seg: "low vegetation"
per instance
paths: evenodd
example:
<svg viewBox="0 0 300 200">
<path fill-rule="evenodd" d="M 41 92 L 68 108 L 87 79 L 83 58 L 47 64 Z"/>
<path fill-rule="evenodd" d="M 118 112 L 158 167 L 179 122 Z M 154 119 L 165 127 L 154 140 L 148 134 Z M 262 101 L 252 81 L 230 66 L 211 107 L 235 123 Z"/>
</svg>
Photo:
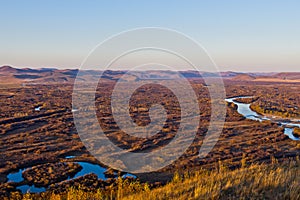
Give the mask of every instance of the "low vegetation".
<svg viewBox="0 0 300 200">
<path fill-rule="evenodd" d="M 297 128 L 294 128 L 293 134 L 295 135 L 293 136 L 300 138 L 300 128 L 296 127 Z"/>
<path fill-rule="evenodd" d="M 274 200 L 279 199 L 300 199 L 300 163 L 299 159 L 280 164 L 274 159 L 272 164 L 253 164 L 248 166 L 244 165 L 239 169 L 231 170 L 219 164 L 217 168 L 213 170 L 200 169 L 194 172 L 175 173 L 173 180 L 163 186 L 151 188 L 148 184 L 141 184 L 138 182 L 129 182 L 120 178 L 117 182 L 106 190 L 84 191 L 86 189 L 70 187 L 65 193 L 57 194 L 49 192 L 38 194 L 26 194 L 22 196 L 20 193 L 13 193 L 11 199 L 51 199 L 56 200 L 83 199 L 118 199 L 135 200 L 139 199 L 148 200 L 157 199 L 161 200 L 166 199 L 174 199 L 178 200 L 193 199 L 270 199 Z"/>
<path fill-rule="evenodd" d="M 294 141 L 284 134 L 284 128 L 271 121 L 260 122 L 247 119 L 237 112 L 237 106 L 232 103 L 227 103 L 227 109 L 226 120 L 221 134 L 215 146 L 205 158 L 199 158 L 199 151 L 209 126 L 211 112 L 210 105 L 210 96 L 206 85 L 202 80 L 189 80 L 198 98 L 200 113 L 200 127 L 197 132 L 194 142 L 178 160 L 158 172 L 161 176 L 151 184 L 150 181 L 159 176 L 151 174 L 137 175 L 140 181 L 121 179 L 117 180 L 111 177 L 105 181 L 98 179 L 96 175 L 89 174 L 71 180 L 67 179 L 80 169 L 75 163 L 82 161 L 102 165 L 86 149 L 80 139 L 73 120 L 73 116 L 78 110 L 72 108 L 72 93 L 73 85 L 69 82 L 62 84 L 29 84 L 10 87 L 0 87 L 0 158 L 0 198 L 27 199 L 154 199 L 219 199 L 240 197 L 246 199 L 247 197 L 271 199 L 299 199 L 299 163 L 269 165 L 274 157 L 281 163 L 286 163 L 300 155 L 300 141 Z M 139 138 L 131 135 L 119 128 L 112 114 L 110 98 L 115 85 L 118 74 L 112 74 L 110 80 L 99 84 L 95 96 L 96 112 L 100 126 L 110 140 L 121 148 L 137 152 L 153 151 L 160 147 L 166 146 L 174 137 L 179 125 L 181 111 L 177 100 L 171 91 L 157 85 L 145 85 L 136 90 L 131 99 L 129 112 L 134 122 L 142 126 L 146 125 L 150 122 L 149 111 L 153 104 L 162 103 L 167 113 L 167 120 L 163 128 L 156 134 L 148 138 Z M 265 108 L 259 113 L 267 113 L 274 116 L 274 121 L 287 117 L 298 118 L 300 111 L 298 107 L 300 100 L 299 92 L 300 84 L 253 82 L 244 81 L 236 82 L 224 79 L 227 97 L 242 96 L 251 96 L 255 98 L 240 99 L 241 102 L 252 103 L 254 110 Z M 22 195 L 18 187 L 26 183 L 47 187 L 47 192 L 40 194 L 28 194 Z M 8 182 L 7 175 L 28 168 L 23 174 L 24 182 Z M 188 170 L 194 172 L 175 176 L 174 180 L 170 182 L 174 171 Z M 294 134 L 299 136 L 300 129 L 295 129 Z M 223 167 L 218 167 L 220 161 Z M 75 156 L 70 159 L 66 156 Z M 114 171 L 109 174 L 114 175 Z"/>
<path fill-rule="evenodd" d="M 79 165 L 80 164 L 69 162 L 64 162 L 60 163 L 50 163 L 42 165 L 38 165 L 24 171 L 23 173 L 23 177 L 30 183 L 40 187 L 44 187 L 48 186 L 53 183 L 57 183 L 58 182 L 66 179 L 70 176 L 74 175 L 83 168 Z"/>
</svg>

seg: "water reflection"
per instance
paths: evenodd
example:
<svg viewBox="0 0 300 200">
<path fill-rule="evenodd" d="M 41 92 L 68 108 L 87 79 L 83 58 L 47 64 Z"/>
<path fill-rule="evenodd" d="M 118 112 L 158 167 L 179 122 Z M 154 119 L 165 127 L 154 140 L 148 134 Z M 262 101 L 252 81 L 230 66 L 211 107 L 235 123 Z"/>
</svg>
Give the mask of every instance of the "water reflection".
<svg viewBox="0 0 300 200">
<path fill-rule="evenodd" d="M 82 169 L 73 176 L 68 178 L 67 180 L 70 180 L 92 173 L 96 174 L 98 177 L 98 179 L 107 180 L 104 173 L 107 169 L 96 164 L 94 164 L 87 162 L 74 162 L 80 164 L 82 168 Z M 46 187 L 37 187 L 33 185 L 22 185 L 17 187 L 17 189 L 19 189 L 24 193 L 30 192 L 33 193 L 37 193 L 46 191 Z M 29 167 L 29 168 L 21 169 L 17 172 L 15 172 L 8 174 L 7 179 L 8 177 L 8 182 L 14 182 L 18 183 L 23 181 L 24 179 L 22 176 L 22 172 L 30 168 L 32 167 Z M 126 174 L 122 176 L 123 178 L 128 177 L 132 177 L 136 178 L 137 177 L 131 174 Z M 64 158 L 73 158 L 76 156 L 67 156 Z"/>
<path fill-rule="evenodd" d="M 253 96 L 239 96 L 241 97 L 236 97 L 224 99 L 228 102 L 235 103 L 233 104 L 237 105 L 237 112 L 244 116 L 245 118 L 257 121 L 262 122 L 262 121 L 271 120 L 279 125 L 284 127 L 284 134 L 286 134 L 290 139 L 295 140 L 300 140 L 300 138 L 295 137 L 293 134 L 294 128 L 290 128 L 293 127 L 299 127 L 300 129 L 300 124 L 293 123 L 284 121 L 282 120 L 283 121 L 278 120 L 274 121 L 275 118 L 276 120 L 276 116 L 271 116 L 271 118 L 264 116 L 261 115 L 252 110 L 251 111 L 250 104 L 246 103 L 241 103 L 234 100 L 238 99 L 245 98 L 250 98 Z M 296 119 L 292 119 L 289 121 L 298 122 L 300 121 L 300 120 Z M 288 126 L 290 127 L 285 127 Z"/>
<path fill-rule="evenodd" d="M 23 170 L 21 169 L 17 172 L 16 172 L 11 173 L 7 176 L 8 182 L 20 182 L 24 180 L 24 177 L 23 179 L 22 174 Z"/>
</svg>

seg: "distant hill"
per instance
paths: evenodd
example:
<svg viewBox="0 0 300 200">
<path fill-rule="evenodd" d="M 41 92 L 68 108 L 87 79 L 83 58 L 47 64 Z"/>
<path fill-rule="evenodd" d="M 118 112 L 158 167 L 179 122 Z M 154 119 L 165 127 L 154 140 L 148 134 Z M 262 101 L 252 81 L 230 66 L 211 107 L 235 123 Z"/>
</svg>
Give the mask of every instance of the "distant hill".
<svg viewBox="0 0 300 200">
<path fill-rule="evenodd" d="M 20 68 L 14 68 L 10 66 L 3 66 L 1 67 L 0 68 L 0 73 L 3 74 L 13 74 L 20 73 L 18 74 L 23 73 L 37 73 L 53 71 L 58 70 L 54 68 L 42 68 L 38 69 L 24 68 L 18 69 Z"/>
<path fill-rule="evenodd" d="M 283 73 L 279 73 L 274 75 L 274 77 L 285 80 L 300 80 L 300 72 L 285 72 Z"/>
<path fill-rule="evenodd" d="M 246 74 L 239 74 L 237 75 L 232 78 L 231 79 L 231 80 L 238 81 L 252 81 L 256 79 L 256 77 L 252 75 Z"/>
<path fill-rule="evenodd" d="M 220 76 L 226 80 L 231 81 L 256 81 L 279 82 L 300 82 L 300 72 L 271 73 L 245 73 L 228 71 L 226 72 L 221 72 L 218 74 L 210 72 L 202 72 L 187 70 L 189 71 L 181 71 L 177 72 L 173 71 L 161 71 L 157 70 L 141 71 L 131 71 L 130 75 L 124 76 L 128 71 L 114 70 L 116 71 L 108 70 L 102 74 L 102 78 L 113 81 L 121 79 L 124 81 L 146 79 L 179 79 L 183 77 L 188 79 L 211 78 L 219 77 Z M 45 68 L 36 69 L 26 68 L 16 68 L 9 66 L 2 66 L 0 69 L 0 83 L 11 83 L 9 82 L 18 83 L 73 83 L 78 74 L 79 70 L 77 69 L 67 69 Z M 99 79 L 99 75 L 103 72 L 94 70 L 86 70 L 81 72 L 78 80 L 85 81 L 96 81 Z"/>
<path fill-rule="evenodd" d="M 40 83 L 55 82 L 63 82 L 72 81 L 73 78 L 74 80 L 78 71 L 79 70 L 60 70 L 53 68 L 44 68 L 38 69 L 24 68 L 20 69 L 18 68 L 14 68 L 10 66 L 4 66 L 0 67 L 0 76 L 1 78 L 0 83 L 15 82 L 15 83 L 28 82 Z"/>
<path fill-rule="evenodd" d="M 10 66 L 4 66 L 0 67 L 0 72 L 1 74 L 8 73 L 6 74 L 11 73 L 17 73 L 21 70 L 20 69 L 14 68 Z"/>
</svg>

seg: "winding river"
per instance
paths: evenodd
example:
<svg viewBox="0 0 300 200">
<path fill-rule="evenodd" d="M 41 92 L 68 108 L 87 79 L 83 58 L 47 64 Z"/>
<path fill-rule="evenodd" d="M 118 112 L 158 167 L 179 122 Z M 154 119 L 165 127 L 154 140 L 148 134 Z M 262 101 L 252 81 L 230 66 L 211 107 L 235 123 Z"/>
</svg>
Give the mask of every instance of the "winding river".
<svg viewBox="0 0 300 200">
<path fill-rule="evenodd" d="M 106 178 L 104 173 L 107 169 L 96 164 L 94 164 L 87 162 L 74 162 L 80 164 L 82 168 L 82 169 L 73 176 L 68 178 L 67 180 L 71 180 L 81 176 L 83 176 L 87 174 L 93 173 L 97 175 L 99 179 L 105 180 L 108 178 Z M 28 193 L 26 192 L 37 193 L 46 191 L 46 187 L 37 187 L 33 185 L 29 185 L 25 184 L 17 187 L 15 187 L 23 192 L 21 193 Z M 22 176 L 22 172 L 31 167 L 27 167 L 29 168 L 21 169 L 17 172 L 12 173 L 8 174 L 7 179 L 8 177 L 8 182 L 21 182 L 25 179 Z M 135 177 L 134 175 L 130 174 L 126 173 L 128 174 L 123 175 L 123 177 Z M 76 156 L 68 156 L 64 158 L 73 158 Z"/>
<path fill-rule="evenodd" d="M 276 116 L 271 117 L 271 118 L 264 116 L 261 115 L 252 110 L 251 111 L 250 104 L 246 103 L 240 103 L 234 100 L 238 99 L 245 98 L 250 98 L 253 96 L 238 96 L 240 97 L 235 97 L 224 99 L 228 102 L 235 103 L 233 104 L 237 105 L 237 112 L 243 115 L 245 118 L 261 122 L 264 121 L 268 120 L 274 122 L 283 127 L 284 127 L 284 134 L 286 134 L 290 139 L 295 140 L 300 140 L 300 138 L 298 138 L 293 135 L 293 131 L 295 127 L 299 127 L 300 129 L 300 123 L 299 125 L 300 120 L 295 120 L 291 119 L 290 121 L 292 122 L 286 122 L 286 120 L 277 120 L 275 121 Z"/>
</svg>

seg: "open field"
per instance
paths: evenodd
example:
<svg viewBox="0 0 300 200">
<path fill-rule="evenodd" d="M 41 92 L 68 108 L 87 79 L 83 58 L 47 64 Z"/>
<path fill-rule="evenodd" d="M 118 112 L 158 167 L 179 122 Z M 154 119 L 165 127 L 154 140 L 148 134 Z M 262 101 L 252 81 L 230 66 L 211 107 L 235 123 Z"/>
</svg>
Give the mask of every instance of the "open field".
<svg viewBox="0 0 300 200">
<path fill-rule="evenodd" d="M 31 185 L 47 187 L 48 192 L 64 193 L 71 185 L 85 185 L 93 191 L 98 189 L 105 190 L 117 183 L 116 175 L 111 168 L 106 169 L 109 178 L 105 180 L 100 180 L 92 174 L 69 180 L 68 177 L 80 170 L 80 166 L 76 163 L 82 161 L 105 166 L 94 158 L 86 149 L 78 136 L 73 119 L 72 100 L 73 82 L 52 84 L 36 84 L 16 85 L 12 87 L 0 87 L 0 107 L 1 111 L 0 130 L 0 197 L 7 197 L 13 193 L 21 195 L 20 191 L 17 187 L 24 185 Z M 143 185 L 146 181 L 152 187 L 166 183 L 171 180 L 175 171 L 183 172 L 203 169 L 210 173 L 214 173 L 215 180 L 225 192 L 234 190 L 241 183 L 245 184 L 254 177 L 247 177 L 243 170 L 231 172 L 227 171 L 223 175 L 208 171 L 218 168 L 221 162 L 223 167 L 231 170 L 239 168 L 243 165 L 270 163 L 275 159 L 280 163 L 284 163 L 300 155 L 300 143 L 291 139 L 284 133 L 284 129 L 271 121 L 260 122 L 247 119 L 238 113 L 234 104 L 228 102 L 227 107 L 226 121 L 221 135 L 217 143 L 210 153 L 204 158 L 199 158 L 198 154 L 208 127 L 210 119 L 210 101 L 207 88 L 202 79 L 192 78 L 190 82 L 197 96 L 201 115 L 199 128 L 195 139 L 192 144 L 187 150 L 177 161 L 155 173 L 141 174 L 136 174 Z M 115 122 L 111 112 L 110 99 L 115 83 L 114 77 L 119 75 L 111 74 L 109 79 L 98 86 L 95 99 L 97 110 L 98 121 L 108 138 L 120 147 L 137 152 L 153 151 L 159 146 L 167 145 L 174 136 L 178 128 L 180 108 L 175 97 L 168 89 L 154 85 L 145 85 L 135 92 L 130 101 L 130 114 L 135 123 L 143 126 L 150 122 L 149 111 L 151 105 L 158 102 L 162 104 L 167 111 L 167 120 L 163 130 L 149 138 L 143 139 L 131 136 L 120 129 Z M 299 118 L 300 97 L 298 93 L 300 84 L 296 83 L 275 83 L 225 79 L 225 86 L 227 97 L 242 96 L 252 96 L 251 105 L 254 110 L 280 118 Z M 202 197 L 198 190 L 202 187 L 195 177 L 184 181 L 190 186 L 178 191 L 178 197 L 185 199 L 182 193 L 191 194 L 184 190 L 192 190 L 191 195 Z M 266 171 L 260 173 L 282 173 L 282 177 L 289 173 L 299 173 L 299 167 L 283 170 L 281 165 L 276 170 L 256 166 L 252 168 Z M 7 175 L 25 168 L 29 168 L 23 172 L 24 181 L 19 182 L 7 182 Z M 300 180 L 289 179 L 291 190 L 298 185 L 293 183 Z M 234 178 L 229 180 L 230 176 L 237 176 L 243 172 L 239 178 L 240 182 L 233 182 Z M 166 192 L 180 183 L 172 183 Z M 222 175 L 226 178 L 227 183 L 221 181 Z M 153 189 L 153 195 L 162 189 Z M 136 194 L 141 199 L 145 193 Z M 220 195 L 220 199 L 228 193 L 212 195 Z M 241 195 L 242 190 L 232 195 Z M 132 182 L 136 180 L 128 178 L 127 182 Z M 250 167 L 247 172 L 254 170 Z"/>
</svg>

